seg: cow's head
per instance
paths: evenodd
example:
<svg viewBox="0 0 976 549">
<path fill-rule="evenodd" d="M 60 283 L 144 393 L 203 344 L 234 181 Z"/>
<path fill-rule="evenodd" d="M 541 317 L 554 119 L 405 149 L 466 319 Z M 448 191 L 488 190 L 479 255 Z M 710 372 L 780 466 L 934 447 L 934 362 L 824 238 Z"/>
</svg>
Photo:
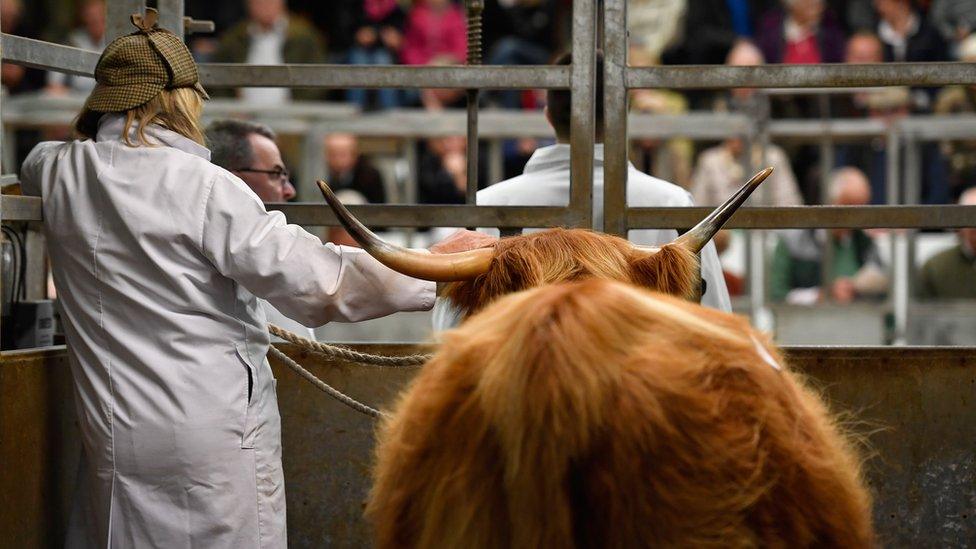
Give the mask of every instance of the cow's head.
<svg viewBox="0 0 976 549">
<path fill-rule="evenodd" d="M 420 279 L 450 283 L 443 292 L 466 316 L 476 312 L 502 295 L 542 285 L 594 277 L 621 281 L 695 301 L 700 300 L 702 289 L 698 255 L 706 244 L 771 172 L 773 168 L 767 168 L 754 176 L 725 202 L 712 212 L 696 226 L 673 241 L 660 247 L 635 246 L 622 238 L 580 229 L 552 229 L 532 234 L 501 239 L 491 247 L 450 254 L 428 254 L 396 246 L 382 240 L 351 215 L 322 180 L 318 182 L 323 195 L 349 233 L 368 253 L 393 270 Z"/>
</svg>

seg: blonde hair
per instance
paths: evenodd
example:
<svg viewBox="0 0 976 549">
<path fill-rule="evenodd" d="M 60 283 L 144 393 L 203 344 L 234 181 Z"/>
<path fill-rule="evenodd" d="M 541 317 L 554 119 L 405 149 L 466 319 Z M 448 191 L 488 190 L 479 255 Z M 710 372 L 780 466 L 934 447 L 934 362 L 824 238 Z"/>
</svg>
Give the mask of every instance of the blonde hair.
<svg viewBox="0 0 976 549">
<path fill-rule="evenodd" d="M 202 145 L 205 141 L 204 134 L 200 121 L 203 105 L 203 99 L 195 89 L 186 87 L 164 89 L 152 99 L 141 105 L 124 112 L 125 122 L 123 133 L 123 141 L 130 146 L 151 145 L 144 131 L 148 126 L 154 124 L 161 126 Z M 79 115 L 75 122 L 74 130 L 79 137 L 93 139 L 97 133 L 99 120 L 105 113 L 85 109 Z M 129 138 L 133 127 L 136 129 L 135 143 Z"/>
</svg>

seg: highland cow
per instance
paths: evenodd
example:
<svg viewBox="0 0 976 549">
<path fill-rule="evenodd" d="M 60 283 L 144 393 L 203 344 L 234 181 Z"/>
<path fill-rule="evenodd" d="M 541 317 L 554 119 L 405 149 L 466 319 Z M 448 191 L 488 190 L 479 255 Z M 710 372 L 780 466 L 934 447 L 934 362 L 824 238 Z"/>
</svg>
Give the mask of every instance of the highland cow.
<svg viewBox="0 0 976 549">
<path fill-rule="evenodd" d="M 323 181 L 318 182 L 323 195 L 351 236 L 370 254 L 393 270 L 418 278 L 449 283 L 443 292 L 466 318 L 503 295 L 542 285 L 595 277 L 621 281 L 698 302 L 703 292 L 698 256 L 700 251 L 773 169 L 768 168 L 757 174 L 722 205 L 717 208 L 695 227 L 672 242 L 659 248 L 636 246 L 621 238 L 582 229 L 552 229 L 532 234 L 501 239 L 492 247 L 451 254 L 433 255 L 398 247 L 380 239 L 348 212 Z"/>
<path fill-rule="evenodd" d="M 818 396 L 787 368 L 774 346 L 739 317 L 613 281 L 595 279 L 545 286 L 501 298 L 444 335 L 440 349 L 419 374 L 380 430 L 374 484 L 366 511 L 379 548 L 448 547 L 480 548 L 689 547 L 870 547 L 873 542 L 869 494 L 859 472 L 859 459 Z"/>
</svg>

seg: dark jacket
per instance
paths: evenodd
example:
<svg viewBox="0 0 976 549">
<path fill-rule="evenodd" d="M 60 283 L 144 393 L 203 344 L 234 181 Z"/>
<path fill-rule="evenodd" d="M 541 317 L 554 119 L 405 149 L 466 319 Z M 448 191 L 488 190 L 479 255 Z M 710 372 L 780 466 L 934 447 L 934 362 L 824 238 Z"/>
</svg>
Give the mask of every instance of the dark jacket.
<svg viewBox="0 0 976 549">
<path fill-rule="evenodd" d="M 766 13 L 761 19 L 757 32 L 757 44 L 762 51 L 767 63 L 782 63 L 786 51 L 785 34 L 786 12 L 780 8 L 776 8 Z M 817 39 L 822 63 L 835 63 L 842 62 L 844 57 L 845 39 L 844 31 L 832 11 L 826 10 L 823 15 L 817 34 Z"/>
<path fill-rule="evenodd" d="M 282 57 L 285 63 L 325 63 L 324 47 L 316 29 L 303 18 L 290 13 Z M 214 56 L 214 61 L 221 63 L 246 63 L 250 40 L 248 29 L 249 22 L 245 20 L 228 30 L 222 37 L 217 51 Z M 323 98 L 323 90 L 309 89 L 292 89 L 292 95 L 295 99 L 314 100 Z M 216 96 L 233 96 L 233 91 L 225 88 L 212 90 L 207 91 Z"/>
<path fill-rule="evenodd" d="M 904 60 L 896 60 L 893 48 L 889 44 L 884 44 L 884 61 L 920 62 L 935 61 L 944 61 L 948 59 L 948 45 L 936 28 L 931 25 L 922 15 L 918 14 L 919 22 L 916 32 L 908 38 Z"/>
<path fill-rule="evenodd" d="M 379 204 L 387 202 L 385 189 L 381 175 L 378 170 L 365 159 L 360 157 L 352 171 L 344 175 L 340 175 L 330 170 L 329 177 L 329 183 L 334 191 L 349 189 L 360 193 L 372 204 Z"/>
</svg>

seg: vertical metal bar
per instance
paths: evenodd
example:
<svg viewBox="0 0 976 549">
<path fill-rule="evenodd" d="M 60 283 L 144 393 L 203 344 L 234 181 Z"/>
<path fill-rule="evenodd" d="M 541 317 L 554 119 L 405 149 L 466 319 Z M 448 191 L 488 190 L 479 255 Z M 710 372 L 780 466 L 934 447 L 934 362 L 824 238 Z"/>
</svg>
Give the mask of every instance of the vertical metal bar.
<svg viewBox="0 0 976 549">
<path fill-rule="evenodd" d="M 577 226 L 588 227 L 592 226 L 593 174 L 595 118 L 595 80 L 596 52 L 595 43 L 596 12 L 594 0 L 574 0 L 573 5 L 572 22 L 571 109 L 570 137 L 571 163 L 571 179 L 569 209 L 577 215 Z"/>
<path fill-rule="evenodd" d="M 107 15 L 107 41 L 110 41 L 120 36 L 126 35 L 136 30 L 130 20 L 130 16 L 134 13 L 143 13 L 145 9 L 145 0 L 108 0 L 106 5 Z"/>
<path fill-rule="evenodd" d="M 897 123 L 891 122 L 887 128 L 886 137 L 885 194 L 888 205 L 895 205 L 899 203 L 900 191 L 899 177 L 900 159 L 900 141 Z M 904 326 L 899 326 L 898 319 L 903 316 L 897 309 L 899 304 L 894 286 L 894 282 L 900 274 L 901 267 L 899 258 L 900 254 L 900 236 L 897 231 L 890 231 L 891 237 L 888 244 L 891 258 L 891 263 L 888 267 L 889 278 L 892 282 L 892 289 L 889 293 L 887 303 L 891 307 L 893 319 L 893 329 L 892 338 L 895 343 L 904 336 Z"/>
<path fill-rule="evenodd" d="M 480 93 L 479 89 L 468 89 L 467 94 L 467 165 L 466 204 L 475 204 L 478 187 L 478 156 L 479 151 L 478 140 L 478 108 Z M 480 65 L 482 60 L 482 21 L 481 17 L 484 5 L 483 0 L 467 0 L 467 65 Z"/>
<path fill-rule="evenodd" d="M 320 178 L 327 177 L 327 170 L 325 158 L 325 138 L 328 132 L 328 128 L 326 124 L 320 122 L 312 124 L 306 133 L 302 135 L 302 154 L 300 178 L 295 184 L 299 200 L 308 201 L 313 199 L 317 201 L 320 194 L 314 182 Z"/>
<path fill-rule="evenodd" d="M 408 180 L 401 196 L 405 204 L 418 204 L 418 190 L 419 184 L 418 175 L 419 165 L 417 151 L 417 140 L 414 138 L 408 138 L 403 141 L 408 168 Z M 413 246 L 416 232 L 414 228 L 407 228 L 405 231 L 406 241 L 405 243 L 407 247 Z"/>
<path fill-rule="evenodd" d="M 912 261 L 916 231 L 906 229 L 896 230 L 895 235 L 894 275 L 891 282 L 893 305 L 894 326 L 893 345 L 906 345 L 910 304 Z M 921 174 L 920 149 L 921 142 L 906 131 L 903 137 L 905 150 L 904 202 L 908 204 L 918 204 L 920 200 Z"/>
<path fill-rule="evenodd" d="M 185 33 L 184 26 L 185 5 L 184 0 L 157 0 L 157 5 L 159 13 L 159 26 L 172 32 L 183 39 Z"/>
<path fill-rule="evenodd" d="M 829 204 L 829 181 L 834 162 L 833 155 L 832 138 L 829 128 L 829 97 L 821 94 L 818 98 L 820 102 L 821 120 L 823 124 L 823 133 L 820 140 L 820 184 L 818 201 L 822 204 Z M 830 296 L 830 290 L 834 257 L 833 240 L 827 237 L 820 263 L 821 296 L 825 298 Z"/>
<path fill-rule="evenodd" d="M 627 111 L 627 90 L 624 77 L 627 61 L 626 0 L 605 0 L 604 56 L 604 100 L 603 104 L 605 128 L 604 133 L 604 175 L 603 179 L 604 221 L 603 232 L 627 237 L 626 208 L 628 162 Z"/>
<path fill-rule="evenodd" d="M 502 140 L 498 138 L 494 138 L 489 141 L 488 150 L 488 184 L 490 185 L 498 182 L 502 180 L 504 176 L 504 155 L 503 151 Z"/>
</svg>

